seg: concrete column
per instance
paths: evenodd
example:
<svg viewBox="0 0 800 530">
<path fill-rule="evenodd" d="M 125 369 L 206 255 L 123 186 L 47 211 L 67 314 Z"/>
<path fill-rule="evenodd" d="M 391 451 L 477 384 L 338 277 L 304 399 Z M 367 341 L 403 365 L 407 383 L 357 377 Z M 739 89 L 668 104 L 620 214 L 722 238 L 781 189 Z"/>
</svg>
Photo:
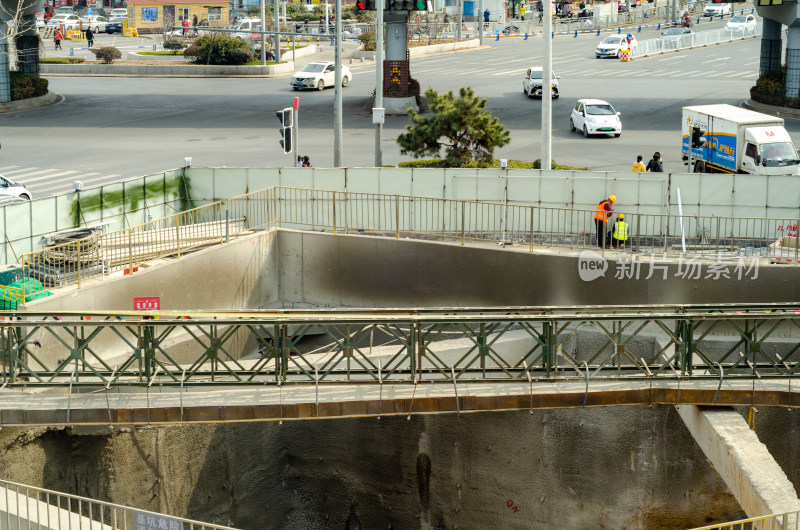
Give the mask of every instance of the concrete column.
<svg viewBox="0 0 800 530">
<path fill-rule="evenodd" d="M 788 512 L 800 509 L 800 503 L 793 485 L 773 458 L 764 444 L 760 442 L 743 417 L 732 409 L 723 407 L 700 407 L 692 405 L 678 405 L 676 409 L 699 446 L 749 517 Z"/>
<path fill-rule="evenodd" d="M 759 75 L 763 76 L 767 73 L 772 71 L 779 70 L 781 66 L 781 53 L 782 49 L 781 32 L 782 24 L 774 20 L 763 18 L 763 30 L 761 42 L 761 54 Z"/>
<path fill-rule="evenodd" d="M 407 33 L 408 17 L 407 13 L 395 13 L 388 11 L 384 14 L 386 29 L 385 39 L 386 51 L 386 60 L 392 61 L 397 60 L 406 60 L 408 47 L 407 42 Z"/>
<path fill-rule="evenodd" d="M 786 59 L 787 72 L 786 74 L 785 97 L 796 98 L 800 96 L 800 23 L 797 22 L 788 27 Z"/>
<path fill-rule="evenodd" d="M 36 29 L 36 20 L 34 14 L 24 14 L 19 18 L 18 31 L 15 41 L 17 49 L 17 67 L 19 72 L 28 76 L 39 77 L 39 72 L 38 62 L 39 56 L 39 38 Z"/>
<path fill-rule="evenodd" d="M 9 72 L 8 45 L 6 38 L 7 32 L 7 21 L 0 21 L 0 102 L 7 102 L 11 101 L 10 76 Z"/>
</svg>

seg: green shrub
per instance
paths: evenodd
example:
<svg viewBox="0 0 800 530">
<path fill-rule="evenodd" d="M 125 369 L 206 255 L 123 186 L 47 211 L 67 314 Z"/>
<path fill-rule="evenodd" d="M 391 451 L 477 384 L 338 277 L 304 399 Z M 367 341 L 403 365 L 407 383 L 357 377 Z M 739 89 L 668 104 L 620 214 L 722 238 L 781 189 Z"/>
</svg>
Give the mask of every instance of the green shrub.
<svg viewBox="0 0 800 530">
<path fill-rule="evenodd" d="M 184 44 L 181 40 L 174 38 L 169 38 L 164 41 L 163 45 L 163 49 L 172 51 L 173 55 L 184 48 Z"/>
<path fill-rule="evenodd" d="M 47 79 L 36 77 L 31 78 L 32 82 L 34 91 L 34 97 L 46 95 L 48 91 L 49 83 Z"/>
<path fill-rule="evenodd" d="M 418 106 L 421 106 L 421 88 L 419 82 L 414 77 L 409 77 L 407 89 L 408 91 L 408 96 L 413 96 Z"/>
<path fill-rule="evenodd" d="M 188 55 L 194 58 L 195 62 L 199 64 L 224 65 L 241 65 L 253 59 L 253 55 L 249 45 L 244 40 L 217 35 L 204 35 L 195 40 L 194 45 L 189 47 L 184 52 L 184 56 Z M 192 54 L 187 53 L 192 50 Z M 197 50 L 193 50 L 195 46 Z"/>
<path fill-rule="evenodd" d="M 452 166 L 448 166 L 445 159 L 425 159 L 419 160 L 404 161 L 398 164 L 398 167 L 409 168 L 447 168 Z M 541 159 L 538 159 L 533 162 L 520 160 L 509 159 L 507 162 L 507 169 L 541 169 Z M 577 167 L 561 165 L 551 161 L 551 165 L 552 169 L 565 170 L 588 170 L 588 167 Z M 500 168 L 500 159 L 494 159 L 488 164 L 479 166 L 475 160 L 473 164 L 462 166 L 463 167 L 481 167 Z"/>
<path fill-rule="evenodd" d="M 81 63 L 85 62 L 85 59 L 81 57 L 48 57 L 46 58 L 40 58 L 39 61 L 40 64 L 72 64 Z"/>
<path fill-rule="evenodd" d="M 365 51 L 376 51 L 376 35 L 373 33 L 362 33 L 358 38 L 361 44 L 361 49 Z"/>
<path fill-rule="evenodd" d="M 27 99 L 34 97 L 35 91 L 32 77 L 21 74 L 17 72 L 11 72 L 10 74 L 11 94 L 12 100 L 15 101 Z"/>
<path fill-rule="evenodd" d="M 195 60 L 199 54 L 200 48 L 195 45 L 189 45 L 184 51 L 183 56 L 190 60 Z"/>
<path fill-rule="evenodd" d="M 102 47 L 96 50 L 92 50 L 95 54 L 96 58 L 106 64 L 111 64 L 114 60 L 119 59 L 122 57 L 120 50 L 114 47 Z"/>
</svg>

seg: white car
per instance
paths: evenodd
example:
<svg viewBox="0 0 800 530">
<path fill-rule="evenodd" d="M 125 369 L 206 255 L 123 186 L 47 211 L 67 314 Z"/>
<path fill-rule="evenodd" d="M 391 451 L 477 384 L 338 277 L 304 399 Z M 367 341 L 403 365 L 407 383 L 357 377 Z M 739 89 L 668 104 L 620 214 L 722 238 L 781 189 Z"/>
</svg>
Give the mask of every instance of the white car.
<svg viewBox="0 0 800 530">
<path fill-rule="evenodd" d="M 50 27 L 63 26 L 65 31 L 79 29 L 80 25 L 80 18 L 76 15 L 71 15 L 57 14 L 52 17 L 46 25 Z"/>
<path fill-rule="evenodd" d="M 585 137 L 595 134 L 612 134 L 616 137 L 621 136 L 622 128 L 620 119 L 620 115 L 607 101 L 592 99 L 580 99 L 576 104 L 572 111 L 570 119 L 570 131 L 582 131 Z"/>
<path fill-rule="evenodd" d="M 0 175 L 0 198 L 14 197 L 29 200 L 32 198 L 32 194 L 24 185 L 17 183 L 6 177 Z"/>
<path fill-rule="evenodd" d="M 618 34 L 606 37 L 596 48 L 595 54 L 596 58 L 607 57 L 619 57 L 620 49 L 628 49 L 627 35 Z M 631 40 L 629 49 L 634 50 L 637 48 L 638 44 L 634 36 L 630 34 Z"/>
<path fill-rule="evenodd" d="M 128 12 L 127 8 L 115 8 L 111 10 L 111 12 L 109 18 L 121 18 L 128 19 Z"/>
<path fill-rule="evenodd" d="M 314 62 L 307 65 L 301 70 L 297 72 L 291 77 L 290 84 L 294 91 L 303 88 L 308 88 L 322 90 L 328 86 L 334 86 L 335 82 L 335 62 Z M 352 71 L 347 67 L 342 65 L 341 82 L 343 87 L 348 85 L 352 78 Z"/>
<path fill-rule="evenodd" d="M 705 7 L 703 12 L 704 16 L 713 16 L 730 15 L 732 10 L 731 4 L 725 3 L 709 3 Z"/>
<path fill-rule="evenodd" d="M 528 69 L 523 79 L 523 91 L 526 96 L 531 97 L 542 97 L 543 89 L 543 85 L 542 81 L 543 77 L 543 68 L 540 66 L 536 66 Z M 552 98 L 556 100 L 559 96 L 558 86 L 559 84 L 558 79 L 561 78 L 551 71 L 552 87 Z"/>
<path fill-rule="evenodd" d="M 81 17 L 82 28 L 84 29 L 90 26 L 94 33 L 107 32 L 107 26 L 108 20 L 106 17 L 93 15 L 91 16 L 87 16 Z"/>
<path fill-rule="evenodd" d="M 742 30 L 747 31 L 753 31 L 756 29 L 757 23 L 756 19 L 754 15 L 750 14 L 751 15 L 740 15 L 734 16 L 727 21 L 726 29 Z"/>
</svg>

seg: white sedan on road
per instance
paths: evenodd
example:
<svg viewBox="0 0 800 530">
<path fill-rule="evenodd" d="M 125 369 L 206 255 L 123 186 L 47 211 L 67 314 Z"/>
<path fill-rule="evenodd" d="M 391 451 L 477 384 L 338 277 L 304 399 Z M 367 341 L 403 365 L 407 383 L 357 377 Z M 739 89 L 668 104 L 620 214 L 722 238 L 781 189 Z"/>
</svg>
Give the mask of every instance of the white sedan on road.
<svg viewBox="0 0 800 530">
<path fill-rule="evenodd" d="M 14 197 L 29 200 L 32 198 L 32 194 L 24 185 L 17 183 L 6 177 L 0 175 L 0 199 L 11 197 Z"/>
<path fill-rule="evenodd" d="M 620 115 L 607 101 L 592 99 L 580 99 L 576 104 L 572 111 L 570 119 L 570 131 L 582 131 L 586 138 L 593 134 L 613 134 L 616 138 L 621 135 L 622 128 L 620 119 Z"/>
<path fill-rule="evenodd" d="M 329 86 L 334 86 L 335 82 L 335 62 L 314 62 L 307 65 L 301 70 L 295 73 L 290 80 L 290 84 L 294 91 L 303 88 L 307 88 L 321 90 Z M 352 71 L 347 67 L 342 65 L 341 79 L 341 83 L 343 87 L 347 86 L 352 78 Z"/>
<path fill-rule="evenodd" d="M 63 14 L 59 14 L 54 16 L 48 21 L 47 26 L 50 27 L 63 26 L 65 31 L 79 29 L 80 25 L 80 19 L 77 15 Z"/>
<path fill-rule="evenodd" d="M 94 33 L 106 32 L 107 28 L 108 18 L 101 16 L 93 15 L 91 16 L 87 16 L 81 17 L 82 28 L 84 29 L 90 26 Z"/>
<path fill-rule="evenodd" d="M 619 34 L 609 36 L 599 43 L 595 52 L 596 58 L 607 57 L 619 57 L 620 49 L 629 49 L 626 35 Z M 633 50 L 637 49 L 638 44 L 634 36 L 632 34 L 631 37 L 630 49 Z"/>
<path fill-rule="evenodd" d="M 713 2 L 706 5 L 703 12 L 703 16 L 713 16 L 730 15 L 732 11 L 731 4 L 727 3 L 715 3 Z"/>
<path fill-rule="evenodd" d="M 751 15 L 738 15 L 733 17 L 727 22 L 726 29 L 731 29 L 749 31 L 754 31 L 757 25 L 756 19 L 754 15 L 750 14 Z"/>
</svg>

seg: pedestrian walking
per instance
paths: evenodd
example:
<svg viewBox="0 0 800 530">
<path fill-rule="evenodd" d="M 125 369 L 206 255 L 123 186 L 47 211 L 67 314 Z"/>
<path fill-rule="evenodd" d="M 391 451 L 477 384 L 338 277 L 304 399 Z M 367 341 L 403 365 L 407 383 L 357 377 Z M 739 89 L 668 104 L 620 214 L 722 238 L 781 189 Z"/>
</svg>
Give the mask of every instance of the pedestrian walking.
<svg viewBox="0 0 800 530">
<path fill-rule="evenodd" d="M 60 50 L 62 49 L 61 44 L 62 39 L 63 41 L 63 35 L 61 30 L 58 26 L 54 34 L 55 50 Z"/>
<path fill-rule="evenodd" d="M 525 17 L 527 10 L 525 3 L 523 3 L 520 7 L 519 11 L 519 15 L 520 15 L 522 21 L 525 21 Z"/>
<path fill-rule="evenodd" d="M 628 225 L 624 220 L 625 216 L 622 212 L 618 216 L 613 228 L 611 239 L 611 246 L 615 248 L 625 247 L 629 237 L 628 230 Z"/>
<path fill-rule="evenodd" d="M 616 201 L 616 195 L 609 195 L 609 197 L 599 202 L 597 206 L 594 218 L 597 230 L 597 247 L 608 247 L 610 234 L 607 228 L 608 221 L 613 212 L 613 205 Z"/>
<path fill-rule="evenodd" d="M 197 26 L 198 20 L 197 15 L 195 14 L 192 19 L 192 26 L 195 27 Z"/>
<path fill-rule="evenodd" d="M 647 163 L 646 170 L 650 172 L 664 172 L 663 168 L 663 164 L 661 160 L 661 156 L 659 152 L 655 152 L 652 159 Z"/>
<path fill-rule="evenodd" d="M 642 162 L 643 158 L 640 154 L 639 156 L 638 154 L 636 162 L 633 164 L 632 169 L 633 172 L 646 172 L 646 167 Z"/>
<path fill-rule="evenodd" d="M 87 47 L 91 48 L 93 46 L 94 42 L 94 35 L 91 29 L 91 27 L 87 27 L 85 31 L 85 36 L 87 40 Z"/>
<path fill-rule="evenodd" d="M 184 18 L 181 25 L 184 29 L 183 30 L 183 35 L 188 37 L 190 24 L 188 18 Z"/>
<path fill-rule="evenodd" d="M 485 24 L 486 22 L 487 24 L 490 20 L 490 12 L 488 8 L 486 8 L 483 14 Z"/>
</svg>

